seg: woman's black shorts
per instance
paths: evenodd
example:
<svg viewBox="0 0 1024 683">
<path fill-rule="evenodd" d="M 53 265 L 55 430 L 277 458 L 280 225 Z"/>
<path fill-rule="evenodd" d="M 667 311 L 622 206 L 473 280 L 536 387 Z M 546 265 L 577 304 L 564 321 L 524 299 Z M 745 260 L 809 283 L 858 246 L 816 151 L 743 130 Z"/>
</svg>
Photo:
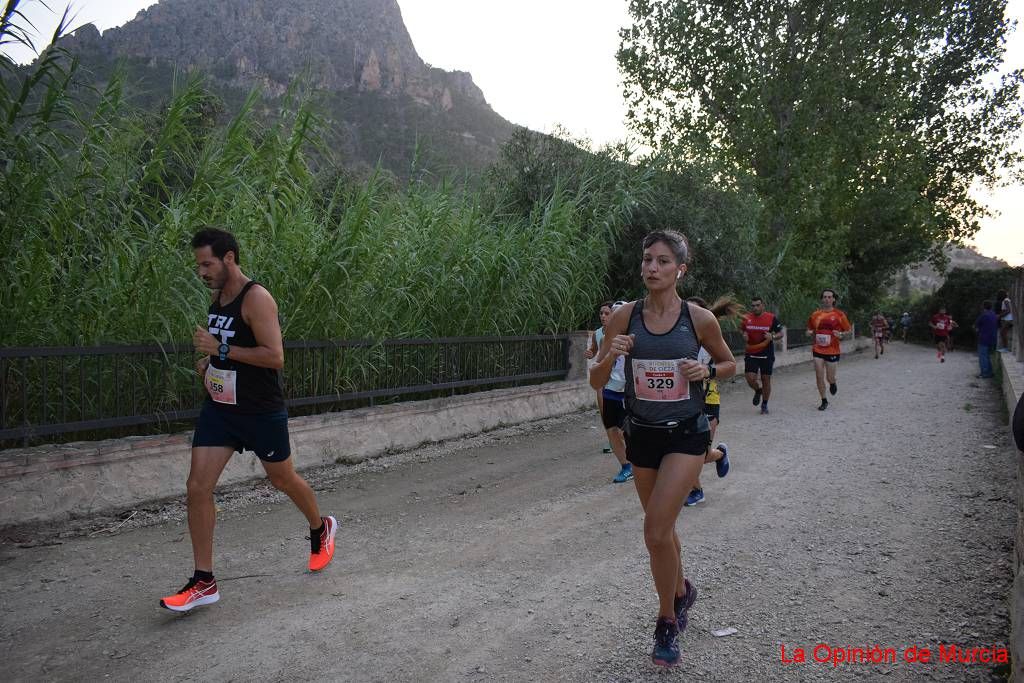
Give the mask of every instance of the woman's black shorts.
<svg viewBox="0 0 1024 683">
<path fill-rule="evenodd" d="M 711 439 L 707 416 L 702 414 L 688 420 L 680 421 L 676 426 L 660 425 L 652 425 L 637 421 L 633 418 L 627 418 L 625 425 L 627 460 L 637 467 L 658 469 L 665 455 L 672 453 L 679 453 L 703 457 L 706 453 Z"/>
<path fill-rule="evenodd" d="M 626 417 L 624 401 L 624 394 L 606 389 L 602 390 L 603 404 L 601 414 L 603 426 L 607 429 L 616 428 L 622 428 Z"/>
<path fill-rule="evenodd" d="M 818 358 L 822 359 L 827 362 L 831 363 L 835 363 L 839 362 L 841 357 L 840 354 L 822 354 L 818 352 L 814 351 L 812 354 L 814 358 Z"/>
<path fill-rule="evenodd" d="M 708 418 L 710 420 L 718 420 L 720 423 L 720 414 L 721 404 L 705 404 L 704 409 L 704 413 Z"/>
</svg>

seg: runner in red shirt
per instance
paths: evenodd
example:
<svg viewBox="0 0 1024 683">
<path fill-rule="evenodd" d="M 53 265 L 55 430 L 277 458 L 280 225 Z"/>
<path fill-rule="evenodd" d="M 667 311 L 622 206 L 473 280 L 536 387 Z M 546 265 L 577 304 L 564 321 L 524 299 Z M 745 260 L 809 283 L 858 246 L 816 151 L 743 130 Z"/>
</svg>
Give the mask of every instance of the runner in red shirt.
<svg viewBox="0 0 1024 683">
<path fill-rule="evenodd" d="M 764 302 L 759 296 L 752 299 L 750 312 L 744 316 L 740 326 L 746 340 L 744 364 L 745 378 L 749 386 L 754 390 L 753 405 L 761 405 L 761 414 L 769 414 L 768 405 L 772 390 L 771 379 L 775 358 L 773 341 L 781 337 L 782 325 L 773 313 L 765 311 Z"/>
<path fill-rule="evenodd" d="M 957 323 L 948 315 L 943 305 L 936 314 L 931 317 L 929 324 L 933 332 L 933 337 L 937 347 L 937 356 L 940 362 L 944 363 L 950 334 L 954 328 L 958 327 Z"/>
<path fill-rule="evenodd" d="M 875 359 L 878 359 L 881 354 L 884 354 L 884 344 L 890 328 L 889 323 L 880 311 L 876 311 L 870 321 L 874 343 L 875 355 Z"/>
<path fill-rule="evenodd" d="M 812 351 L 815 369 L 817 386 L 821 399 L 818 410 L 823 411 L 827 409 L 829 404 L 825 396 L 826 377 L 831 395 L 837 394 L 836 365 L 840 359 L 841 352 L 840 339 L 852 332 L 852 327 L 845 313 L 835 308 L 836 296 L 834 290 L 824 289 L 821 296 L 822 306 L 810 315 L 807 325 L 807 332 L 814 340 Z"/>
</svg>

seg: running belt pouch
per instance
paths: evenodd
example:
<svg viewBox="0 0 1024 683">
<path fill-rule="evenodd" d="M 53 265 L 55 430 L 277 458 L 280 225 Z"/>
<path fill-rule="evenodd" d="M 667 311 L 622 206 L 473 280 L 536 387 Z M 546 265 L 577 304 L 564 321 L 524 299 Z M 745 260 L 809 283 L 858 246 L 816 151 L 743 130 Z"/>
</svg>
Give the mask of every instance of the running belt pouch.
<svg viewBox="0 0 1024 683">
<path fill-rule="evenodd" d="M 651 423 L 638 420 L 632 417 L 627 418 L 627 425 L 634 425 L 643 428 L 648 428 L 668 430 L 681 430 L 681 434 L 692 434 L 711 431 L 709 421 L 706 415 L 702 414 L 686 420 L 680 421 L 676 425 L 671 425 L 667 423 Z M 628 435 L 629 431 L 627 428 L 626 432 Z"/>
</svg>

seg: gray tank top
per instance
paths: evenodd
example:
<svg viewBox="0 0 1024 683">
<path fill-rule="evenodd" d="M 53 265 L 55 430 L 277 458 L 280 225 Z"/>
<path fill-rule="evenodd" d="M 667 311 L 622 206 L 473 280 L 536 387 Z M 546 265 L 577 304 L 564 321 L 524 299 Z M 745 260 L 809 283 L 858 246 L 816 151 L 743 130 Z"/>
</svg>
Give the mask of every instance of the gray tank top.
<svg viewBox="0 0 1024 683">
<path fill-rule="evenodd" d="M 684 359 L 697 360 L 700 347 L 686 300 L 682 302 L 680 314 L 673 328 L 663 334 L 657 335 L 648 331 L 643 321 L 643 299 L 635 302 L 626 333 L 635 335 L 634 345 L 625 362 L 626 390 L 626 407 L 630 415 L 644 422 L 656 423 L 685 420 L 703 414 L 704 395 L 702 382 L 688 382 L 674 370 L 674 364 L 661 364 L 648 362 Z"/>
</svg>

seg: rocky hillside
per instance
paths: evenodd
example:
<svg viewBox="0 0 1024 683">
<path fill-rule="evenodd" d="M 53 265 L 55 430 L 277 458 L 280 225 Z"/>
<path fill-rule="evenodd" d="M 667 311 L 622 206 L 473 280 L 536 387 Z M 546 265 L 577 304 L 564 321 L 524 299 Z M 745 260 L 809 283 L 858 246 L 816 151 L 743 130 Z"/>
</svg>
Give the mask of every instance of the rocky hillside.
<svg viewBox="0 0 1024 683">
<path fill-rule="evenodd" d="M 930 293 L 939 288 L 945 280 L 945 276 L 937 272 L 931 264 L 925 262 L 905 271 L 896 277 L 895 283 L 892 289 L 893 294 L 905 297 L 914 292 Z M 1007 267 L 1007 263 L 999 259 L 988 257 L 981 254 L 973 247 L 946 247 L 945 252 L 949 260 L 947 272 L 955 268 L 960 268 L 980 270 L 992 270 Z"/>
<path fill-rule="evenodd" d="M 468 72 L 448 72 L 427 65 L 416 52 L 396 0 L 293 0 L 287 3 L 264 0 L 162 0 L 125 25 L 100 34 L 92 24 L 78 29 L 64 44 L 81 56 L 84 65 L 102 78 L 119 58 L 128 65 L 130 77 L 145 90 L 171 88 L 166 76 L 174 70 L 199 70 L 209 75 L 215 88 L 227 91 L 226 101 L 238 101 L 240 94 L 258 86 L 268 99 L 282 96 L 298 74 L 306 74 L 322 95 L 326 113 L 344 141 L 343 151 L 354 162 L 373 166 L 379 160 L 401 176 L 407 171 L 416 143 L 436 167 L 477 169 L 492 161 L 514 127 L 494 112 Z"/>
</svg>

